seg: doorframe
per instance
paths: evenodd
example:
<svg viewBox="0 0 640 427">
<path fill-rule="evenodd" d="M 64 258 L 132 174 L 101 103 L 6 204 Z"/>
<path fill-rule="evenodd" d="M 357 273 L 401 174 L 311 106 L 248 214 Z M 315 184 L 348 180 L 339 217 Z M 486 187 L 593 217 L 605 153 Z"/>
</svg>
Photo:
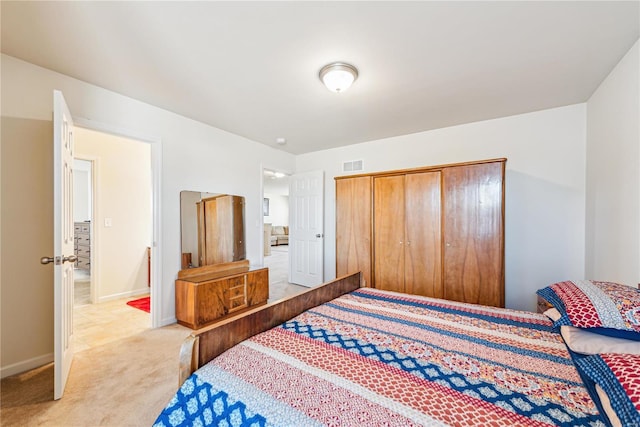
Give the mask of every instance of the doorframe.
<svg viewBox="0 0 640 427">
<path fill-rule="evenodd" d="M 263 204 L 262 202 L 264 198 L 264 171 L 267 170 L 281 172 L 289 176 L 293 175 L 295 172 L 288 171 L 284 169 L 280 168 L 274 167 L 260 163 L 260 184 L 259 186 L 260 194 L 258 206 L 260 230 L 259 234 L 260 236 L 259 240 L 260 242 L 260 257 L 261 263 L 259 264 L 264 266 L 264 225 Z M 290 263 L 290 255 L 288 258 L 288 268 L 290 269 L 291 264 Z"/>
<path fill-rule="evenodd" d="M 157 328 L 163 326 L 161 309 L 163 296 L 161 287 L 162 275 L 161 216 L 161 187 L 162 165 L 162 143 L 161 138 L 148 135 L 126 128 L 112 124 L 99 122 L 81 117 L 73 117 L 74 126 L 123 137 L 141 142 L 150 144 L 151 158 L 152 207 L 151 266 L 151 279 L 150 294 L 152 295 L 150 308 L 151 328 Z"/>
</svg>

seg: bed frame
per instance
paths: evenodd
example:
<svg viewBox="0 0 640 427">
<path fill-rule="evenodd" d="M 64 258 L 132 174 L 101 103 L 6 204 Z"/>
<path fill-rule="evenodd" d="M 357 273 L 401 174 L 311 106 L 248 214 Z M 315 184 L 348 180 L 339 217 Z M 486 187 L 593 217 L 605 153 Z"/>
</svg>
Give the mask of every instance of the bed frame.
<svg viewBox="0 0 640 427">
<path fill-rule="evenodd" d="M 362 274 L 360 272 L 341 277 L 296 295 L 273 302 L 246 312 L 193 332 L 186 338 L 181 347 L 180 353 L 179 386 L 197 369 L 216 357 L 226 350 L 246 339 L 276 326 L 296 316 L 304 311 L 322 304 L 357 289 L 362 286 Z"/>
</svg>

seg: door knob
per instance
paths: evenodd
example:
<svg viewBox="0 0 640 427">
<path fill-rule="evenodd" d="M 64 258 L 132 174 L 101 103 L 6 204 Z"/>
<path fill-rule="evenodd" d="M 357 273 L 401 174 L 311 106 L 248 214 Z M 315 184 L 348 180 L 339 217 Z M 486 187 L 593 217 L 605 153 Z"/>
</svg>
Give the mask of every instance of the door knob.
<svg viewBox="0 0 640 427">
<path fill-rule="evenodd" d="M 321 238 L 322 236 L 322 234 L 316 234 L 315 237 L 317 238 Z"/>
<path fill-rule="evenodd" d="M 55 257 L 42 257 L 40 260 L 41 264 L 45 265 L 51 263 L 55 262 L 57 264 L 61 264 L 65 262 L 76 262 L 79 258 L 75 255 L 69 255 L 71 256 Z"/>
</svg>

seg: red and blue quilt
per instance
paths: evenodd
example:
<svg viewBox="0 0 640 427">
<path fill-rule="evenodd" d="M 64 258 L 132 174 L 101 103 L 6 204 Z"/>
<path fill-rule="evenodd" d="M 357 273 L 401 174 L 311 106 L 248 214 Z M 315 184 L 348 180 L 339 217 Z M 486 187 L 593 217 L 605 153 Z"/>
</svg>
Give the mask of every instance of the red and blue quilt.
<svg viewBox="0 0 640 427">
<path fill-rule="evenodd" d="M 155 426 L 217 425 L 232 426 L 401 426 L 424 425 L 487 426 L 604 426 L 597 409 L 582 382 L 560 336 L 546 317 L 540 314 L 481 306 L 363 288 L 305 312 L 280 326 L 253 337 L 230 349 L 194 373 L 183 385 L 157 419 Z"/>
</svg>

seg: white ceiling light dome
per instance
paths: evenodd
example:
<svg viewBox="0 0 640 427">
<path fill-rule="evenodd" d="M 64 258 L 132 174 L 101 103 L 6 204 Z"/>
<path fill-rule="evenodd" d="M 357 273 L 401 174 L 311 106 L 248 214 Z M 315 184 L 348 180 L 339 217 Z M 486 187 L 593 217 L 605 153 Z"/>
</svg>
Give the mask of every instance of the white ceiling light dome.
<svg viewBox="0 0 640 427">
<path fill-rule="evenodd" d="M 358 77 L 358 70 L 353 66 L 346 63 L 337 62 L 326 65 L 319 71 L 319 78 L 329 90 L 339 93 L 344 91 L 349 88 Z"/>
</svg>

